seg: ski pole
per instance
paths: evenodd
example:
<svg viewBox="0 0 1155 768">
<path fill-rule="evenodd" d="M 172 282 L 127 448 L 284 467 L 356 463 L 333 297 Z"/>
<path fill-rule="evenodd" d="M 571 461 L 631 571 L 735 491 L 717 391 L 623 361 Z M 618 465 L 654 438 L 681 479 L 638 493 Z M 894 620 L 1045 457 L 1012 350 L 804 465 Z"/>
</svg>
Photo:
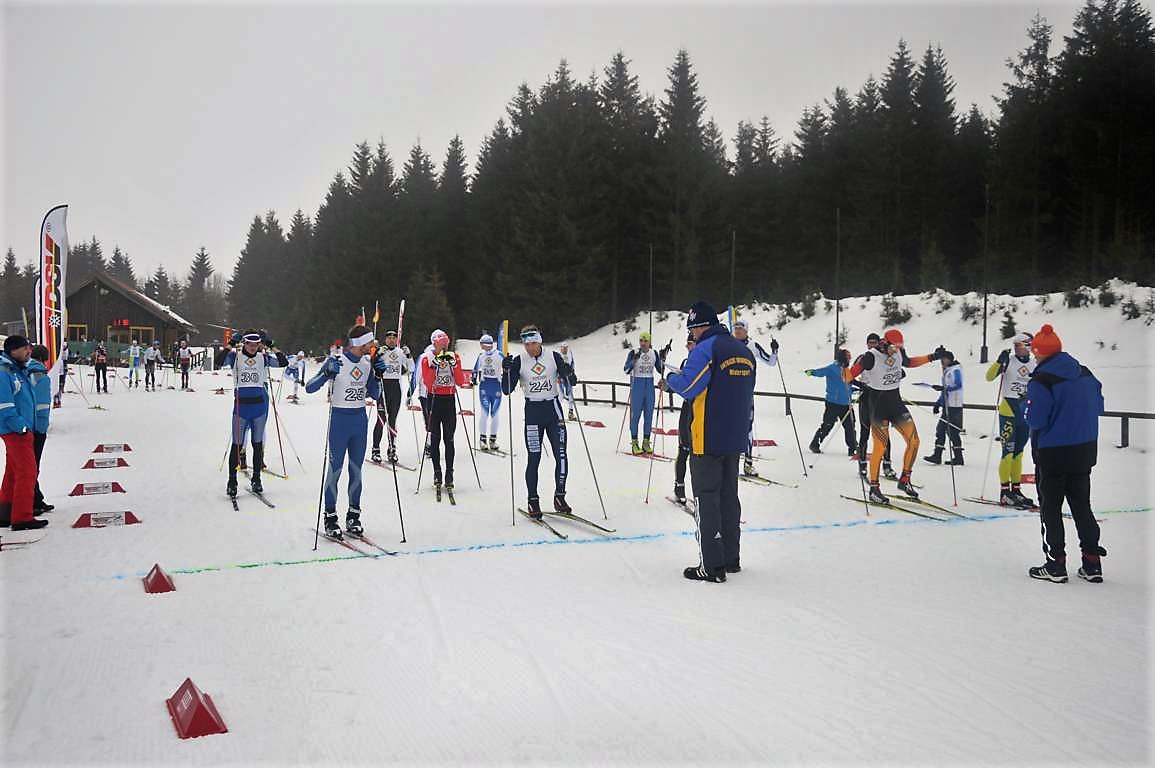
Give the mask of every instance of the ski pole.
<svg viewBox="0 0 1155 768">
<path fill-rule="evenodd" d="M 424 449 L 421 452 L 417 485 L 415 491 L 415 495 L 419 494 L 423 469 L 423 465 L 430 446 L 431 438 L 431 422 L 433 406 L 432 394 L 430 393 L 428 411 L 425 418 L 426 428 L 426 437 Z"/>
<path fill-rule="evenodd" d="M 479 486 L 479 490 L 483 490 L 476 464 L 474 450 L 472 444 L 472 440 L 468 432 L 467 421 L 463 414 L 461 417 L 462 428 L 465 433 L 472 463 Z M 457 387 L 454 387 L 455 394 L 459 413 L 462 409 L 461 399 Z"/>
<path fill-rule="evenodd" d="M 330 460 L 329 437 L 331 429 L 333 408 L 330 403 L 325 436 L 323 454 L 323 466 L 318 501 L 315 534 L 314 552 L 318 548 L 323 502 L 324 490 L 331 462 Z M 331 402 L 331 398 L 334 381 L 330 380 L 327 400 Z"/>
<path fill-rule="evenodd" d="M 616 444 L 615 451 L 621 451 L 621 442 L 626 422 L 626 419 L 630 412 L 632 397 L 632 382 L 628 385 L 627 398 L 627 402 L 624 409 L 618 438 Z M 612 387 L 610 391 L 614 391 Z"/>
<path fill-rule="evenodd" d="M 282 459 L 283 474 L 287 477 L 287 469 L 281 436 L 281 432 L 277 407 L 277 402 L 276 398 L 272 398 L 272 406 L 274 414 L 274 419 L 278 442 L 278 446 Z"/>
<path fill-rule="evenodd" d="M 402 508 L 402 503 L 399 489 L 398 472 L 396 466 L 394 466 L 393 471 L 396 500 L 402 536 L 400 543 L 407 543 Z"/>
<path fill-rule="evenodd" d="M 608 520 L 608 516 L 598 482 L 596 469 L 594 467 L 586 436 L 584 432 L 584 423 L 577 407 L 575 398 L 573 405 L 584 447 L 595 485 L 600 505 L 602 509 L 604 519 Z M 512 462 L 511 464 L 511 485 L 512 483 Z"/>
<path fill-rule="evenodd" d="M 786 399 L 786 410 L 791 419 L 797 447 L 803 468 L 804 477 L 808 477 L 807 466 L 802 453 L 795 420 L 790 405 L 789 394 L 786 387 L 781 363 L 778 367 L 784 395 Z"/>
<path fill-rule="evenodd" d="M 1004 369 L 1003 373 L 1000 375 L 999 384 L 996 395 L 996 400 L 994 410 L 993 425 L 991 430 L 990 441 L 983 472 L 979 498 L 985 500 L 985 484 L 988 476 L 992 450 L 997 435 L 999 435 L 1000 443 L 1002 437 L 999 431 L 998 423 L 999 417 L 999 410 L 1002 397 L 1003 386 L 1006 370 Z"/>
<path fill-rule="evenodd" d="M 508 346 L 509 320 L 502 320 L 502 327 L 500 335 L 500 339 L 502 350 L 502 390 L 504 394 L 508 388 L 506 396 L 508 406 L 507 417 L 509 433 L 510 486 L 511 490 L 510 498 L 511 510 L 511 526 L 516 526 L 516 506 L 514 473 L 515 474 L 513 453 L 514 453 L 513 441 L 514 437 L 513 425 L 512 396 L 515 386 L 513 381 L 507 381 L 509 374 L 504 364 L 509 355 Z"/>
<path fill-rule="evenodd" d="M 83 389 L 81 385 L 77 380 L 76 376 L 70 371 L 69 371 L 68 375 L 71 380 L 84 401 L 89 408 L 93 408 L 92 404 L 83 392 Z"/>
</svg>

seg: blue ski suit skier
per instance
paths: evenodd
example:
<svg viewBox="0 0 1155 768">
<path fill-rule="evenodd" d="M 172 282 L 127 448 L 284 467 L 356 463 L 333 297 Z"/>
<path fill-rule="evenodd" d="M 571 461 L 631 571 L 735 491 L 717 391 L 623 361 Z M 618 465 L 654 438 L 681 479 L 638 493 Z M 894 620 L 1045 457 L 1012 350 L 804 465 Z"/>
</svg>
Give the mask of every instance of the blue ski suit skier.
<svg viewBox="0 0 1155 768">
<path fill-rule="evenodd" d="M 738 496 L 738 459 L 745 451 L 756 376 L 756 364 L 753 354 L 718 321 L 714 307 L 700 300 L 691 309 L 687 317 L 687 328 L 697 340 L 682 371 L 669 374 L 664 386 L 692 402 L 690 468 L 694 495 L 697 501 L 696 514 L 700 561 L 698 565 L 685 568 L 683 574 L 687 579 L 724 583 L 727 574 L 740 572 L 740 502 Z"/>
<path fill-rule="evenodd" d="M 225 493 L 233 499 L 237 494 L 237 471 L 246 436 L 250 434 L 253 450 L 253 460 L 251 466 L 251 488 L 254 493 L 263 493 L 262 477 L 265 430 L 269 408 L 268 385 L 270 368 L 287 366 L 288 361 L 284 354 L 271 345 L 271 341 L 261 332 L 249 331 L 242 336 L 240 348 L 227 352 L 221 367 L 231 370 L 234 378 L 234 405 L 232 415 L 232 443 L 229 455 L 229 478 Z M 264 350 L 270 347 L 272 354 Z"/>
<path fill-rule="evenodd" d="M 639 340 L 639 349 L 630 349 L 623 370 L 630 375 L 630 416 L 631 452 L 635 455 L 644 455 L 652 453 L 651 436 L 652 421 L 655 404 L 655 395 L 654 372 L 661 378 L 664 368 L 664 360 L 652 347 L 652 335 L 648 332 L 641 332 Z M 643 441 L 640 446 L 638 441 L 639 421 L 644 421 Z"/>
<path fill-rule="evenodd" d="M 362 324 L 349 329 L 348 343 L 342 352 L 325 360 L 320 370 L 306 385 L 306 393 L 314 393 L 331 381 L 328 441 L 328 465 L 323 487 L 324 509 L 324 534 L 333 539 L 342 539 L 337 512 L 337 485 L 347 454 L 348 458 L 348 508 L 345 531 L 357 537 L 364 531 L 359 517 L 361 512 L 362 471 L 368 440 L 369 421 L 366 409 L 366 399 L 380 400 L 381 392 L 377 377 L 372 374 L 372 365 L 367 353 L 375 335 Z"/>
<path fill-rule="evenodd" d="M 528 515 L 535 519 L 541 519 L 542 515 L 538 493 L 538 471 L 541 459 L 543 434 L 548 439 L 553 449 L 555 460 L 555 491 L 553 501 L 554 510 L 563 514 L 573 512 L 565 498 L 565 488 L 568 470 L 566 425 L 559 397 L 561 380 L 572 386 L 578 383 L 573 371 L 558 352 L 545 352 L 542 348 L 542 336 L 537 327 L 531 325 L 522 329 L 521 338 L 526 350 L 522 355 L 510 355 L 502 360 L 502 391 L 509 396 L 520 382 L 525 398 L 525 440 L 528 456 L 525 476 L 528 494 Z"/>
<path fill-rule="evenodd" d="M 479 341 L 483 351 L 478 355 L 472 370 L 472 381 L 479 391 L 480 409 L 478 429 L 480 450 L 498 450 L 497 439 L 500 423 L 500 408 L 503 394 L 501 378 L 502 364 L 505 357 L 495 347 L 494 338 L 489 334 L 484 334 Z"/>
<path fill-rule="evenodd" d="M 851 385 L 843 379 L 843 370 L 850 365 L 850 352 L 846 349 L 839 349 L 834 363 L 820 368 L 804 369 L 803 374 L 826 379 L 825 407 L 822 421 L 809 446 L 809 450 L 814 453 L 821 453 L 821 445 L 836 423 L 841 422 L 849 457 L 855 457 L 858 446 L 854 415 L 850 405 L 851 401 Z"/>
</svg>

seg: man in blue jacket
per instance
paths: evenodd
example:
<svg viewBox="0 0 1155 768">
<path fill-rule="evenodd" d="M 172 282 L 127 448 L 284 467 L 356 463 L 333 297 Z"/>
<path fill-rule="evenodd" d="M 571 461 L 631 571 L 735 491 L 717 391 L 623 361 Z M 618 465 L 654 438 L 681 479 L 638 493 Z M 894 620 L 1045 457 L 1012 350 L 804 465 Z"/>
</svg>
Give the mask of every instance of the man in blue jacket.
<svg viewBox="0 0 1155 768">
<path fill-rule="evenodd" d="M 1090 506 L 1090 476 L 1097 459 L 1098 419 L 1104 408 L 1101 384 L 1088 369 L 1062 350 L 1061 341 L 1050 325 L 1045 325 L 1032 339 L 1031 350 L 1038 362 L 1026 390 L 1026 420 L 1030 429 L 1039 498 L 1043 547 L 1047 559 L 1041 566 L 1029 568 L 1031 578 L 1067 583 L 1064 525 L 1061 510 L 1066 498 L 1079 538 L 1083 561 L 1076 575 L 1090 582 L 1102 583 L 1101 557 L 1107 553 L 1099 544 L 1100 530 Z"/>
<path fill-rule="evenodd" d="M 804 370 L 805 375 L 825 378 L 826 383 L 825 407 L 822 421 L 809 446 L 809 450 L 814 453 L 821 453 L 821 444 L 834 426 L 836 422 L 841 421 L 844 432 L 844 436 L 849 456 L 854 457 L 858 448 L 854 415 L 850 407 L 851 397 L 851 385 L 843 379 L 842 371 L 849 366 L 851 357 L 848 349 L 839 349 L 835 362 L 821 368 Z"/>
<path fill-rule="evenodd" d="M 37 344 L 31 347 L 31 356 L 27 368 L 34 393 L 35 405 L 34 426 L 33 431 L 34 451 L 37 467 L 37 479 L 34 490 L 33 515 L 38 515 L 54 510 L 54 505 L 47 504 L 38 482 L 39 469 L 41 465 L 44 446 L 47 438 L 53 402 L 51 379 L 46 366 L 49 354 L 46 346 Z"/>
<path fill-rule="evenodd" d="M 34 449 L 33 428 L 35 420 L 35 403 L 32 385 L 27 370 L 31 349 L 28 339 L 17 334 L 5 339 L 0 357 L 0 438 L 4 442 L 6 453 L 5 471 L 0 489 L 0 518 L 15 531 L 41 528 L 47 525 L 47 521 L 34 519 L 32 506 L 37 473 Z"/>
<path fill-rule="evenodd" d="M 665 387 L 692 401 L 690 472 L 696 501 L 700 563 L 684 569 L 684 578 L 718 583 L 726 581 L 726 574 L 740 572 L 740 502 L 738 496 L 739 457 L 746 451 L 757 365 L 751 352 L 718 321 L 716 312 L 710 304 L 700 300 L 692 306 L 687 318 L 687 327 L 696 342 L 682 371 L 667 375 Z"/>
</svg>

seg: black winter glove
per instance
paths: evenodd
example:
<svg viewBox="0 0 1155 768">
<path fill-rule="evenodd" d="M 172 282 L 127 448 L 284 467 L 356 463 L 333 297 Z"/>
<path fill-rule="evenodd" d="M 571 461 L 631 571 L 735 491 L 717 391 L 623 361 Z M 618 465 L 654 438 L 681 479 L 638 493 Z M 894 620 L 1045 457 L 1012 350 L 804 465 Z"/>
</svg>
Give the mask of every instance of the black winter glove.
<svg viewBox="0 0 1155 768">
<path fill-rule="evenodd" d="M 772 338 L 770 346 L 772 354 L 777 354 L 780 346 L 776 339 Z"/>
<path fill-rule="evenodd" d="M 637 356 L 637 351 L 632 349 L 631 349 L 628 355 L 627 360 L 629 362 L 633 362 Z"/>
<path fill-rule="evenodd" d="M 515 361 L 515 356 L 511 355 L 507 355 L 502 360 L 502 365 L 503 371 L 510 371 L 514 369 L 516 364 Z"/>
<path fill-rule="evenodd" d="M 1010 350 L 1005 349 L 1000 352 L 997 361 L 1002 369 L 1007 368 L 1009 364 L 1010 354 Z"/>
<path fill-rule="evenodd" d="M 946 351 L 945 347 L 940 344 L 929 356 L 931 360 L 937 360 L 941 359 Z"/>
</svg>

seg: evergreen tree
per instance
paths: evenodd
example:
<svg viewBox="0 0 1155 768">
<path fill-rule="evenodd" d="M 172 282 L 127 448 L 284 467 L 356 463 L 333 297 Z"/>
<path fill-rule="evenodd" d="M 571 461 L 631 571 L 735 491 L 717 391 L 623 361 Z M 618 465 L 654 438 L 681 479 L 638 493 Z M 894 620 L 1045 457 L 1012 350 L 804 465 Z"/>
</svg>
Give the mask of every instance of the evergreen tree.
<svg viewBox="0 0 1155 768">
<path fill-rule="evenodd" d="M 137 289 L 137 284 L 135 274 L 132 266 L 130 257 L 120 249 L 118 245 L 114 247 L 113 255 L 109 261 L 107 271 L 110 276 L 123 283 L 130 288 Z"/>
<path fill-rule="evenodd" d="M 905 42 L 900 39 L 896 53 L 892 56 L 880 89 L 883 144 L 889 182 L 887 192 L 890 220 L 891 280 L 888 291 L 903 292 L 913 287 L 908 266 L 917 261 L 917 224 L 912 225 L 912 197 L 916 158 L 915 143 L 915 67 Z"/>
<path fill-rule="evenodd" d="M 21 313 L 21 307 L 25 305 L 29 297 L 24 297 L 21 292 L 22 287 L 20 270 L 18 266 L 14 250 L 9 246 L 6 254 L 3 271 L 0 275 L 0 323 L 18 319 Z"/>
</svg>

